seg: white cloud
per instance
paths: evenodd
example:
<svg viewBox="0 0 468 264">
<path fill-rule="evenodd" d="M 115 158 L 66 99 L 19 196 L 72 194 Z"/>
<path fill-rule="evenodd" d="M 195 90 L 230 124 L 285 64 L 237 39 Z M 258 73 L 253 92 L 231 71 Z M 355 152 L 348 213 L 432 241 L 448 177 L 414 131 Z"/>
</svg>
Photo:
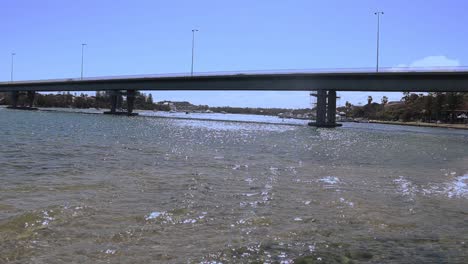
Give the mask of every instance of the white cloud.
<svg viewBox="0 0 468 264">
<path fill-rule="evenodd" d="M 455 59 L 451 59 L 447 57 L 442 55 L 437 55 L 439 56 L 428 56 L 424 58 L 417 60 L 414 61 L 408 64 L 400 64 L 396 66 L 398 68 L 403 67 L 418 68 L 423 67 L 427 68 L 434 67 L 457 67 L 461 66 L 461 64 L 459 60 Z"/>
<path fill-rule="evenodd" d="M 454 68 L 461 66 L 460 60 L 449 58 L 443 55 L 438 55 L 436 56 L 428 56 L 421 59 L 416 60 L 408 64 L 399 64 L 393 68 L 389 69 L 392 71 L 403 71 L 408 70 L 405 68 L 425 68 L 422 70 L 429 70 L 432 68 L 448 70 Z M 386 92 L 347 92 L 342 94 L 343 99 L 338 104 L 344 104 L 344 102 L 349 101 L 353 104 L 366 104 L 368 95 L 372 96 L 375 102 L 379 102 L 383 96 L 387 96 L 390 101 L 396 101 L 400 100 L 403 94 L 399 92 L 394 92 L 390 93 Z"/>
</svg>

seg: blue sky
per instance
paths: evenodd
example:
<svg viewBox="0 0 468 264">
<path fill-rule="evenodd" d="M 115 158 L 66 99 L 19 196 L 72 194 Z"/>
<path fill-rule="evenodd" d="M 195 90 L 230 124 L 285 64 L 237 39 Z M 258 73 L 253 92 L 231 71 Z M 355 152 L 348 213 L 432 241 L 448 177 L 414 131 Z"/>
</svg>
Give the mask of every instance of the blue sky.
<svg viewBox="0 0 468 264">
<path fill-rule="evenodd" d="M 463 0 L 405 0 L 380 1 L 374 0 L 292 0 L 288 1 L 262 0 L 211 1 L 105 0 L 42 0 L 2 0 L 0 7 L 1 40 L 0 45 L 0 81 L 10 80 L 10 53 L 16 52 L 14 80 L 61 78 L 76 77 L 80 75 L 81 43 L 87 43 L 85 54 L 85 76 L 179 73 L 190 72 L 192 28 L 200 29 L 196 36 L 195 72 L 295 69 L 348 68 L 375 67 L 376 47 L 376 10 L 385 11 L 381 21 L 380 67 L 414 66 L 459 66 L 468 64 L 468 18 L 466 14 L 468 3 Z M 187 100 L 197 104 L 274 107 L 306 107 L 311 104 L 307 92 L 152 92 L 155 100 Z M 340 105 L 348 100 L 356 104 L 365 102 L 369 93 L 341 93 Z M 399 92 L 386 95 L 392 100 L 401 98 Z M 382 93 L 371 93 L 375 100 L 380 101 Z"/>
</svg>

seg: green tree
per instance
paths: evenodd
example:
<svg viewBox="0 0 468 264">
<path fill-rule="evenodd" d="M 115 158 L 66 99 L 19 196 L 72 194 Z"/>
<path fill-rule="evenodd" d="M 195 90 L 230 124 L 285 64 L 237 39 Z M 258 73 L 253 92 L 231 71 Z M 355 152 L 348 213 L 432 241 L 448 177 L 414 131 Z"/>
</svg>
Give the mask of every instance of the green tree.
<svg viewBox="0 0 468 264">
<path fill-rule="evenodd" d="M 436 92 L 435 95 L 432 106 L 433 110 L 433 115 L 435 115 L 436 120 L 438 120 L 439 121 L 442 117 L 442 112 L 444 104 L 445 99 L 445 95 L 444 94 L 440 92 Z"/>
<path fill-rule="evenodd" d="M 384 106 L 385 105 L 388 103 L 388 97 L 387 96 L 383 96 L 381 100 L 381 102 Z"/>
<path fill-rule="evenodd" d="M 352 108 L 352 104 L 348 101 L 346 101 L 345 105 L 346 117 L 348 117 L 350 112 Z"/>
<path fill-rule="evenodd" d="M 410 92 L 403 92 L 403 94 L 402 101 L 407 102 L 408 102 L 410 96 Z"/>
<path fill-rule="evenodd" d="M 428 121 L 430 122 L 432 118 L 432 111 L 433 105 L 432 107 L 433 101 L 433 96 L 430 92 L 428 95 L 424 97 L 424 114 L 426 121 Z"/>
</svg>

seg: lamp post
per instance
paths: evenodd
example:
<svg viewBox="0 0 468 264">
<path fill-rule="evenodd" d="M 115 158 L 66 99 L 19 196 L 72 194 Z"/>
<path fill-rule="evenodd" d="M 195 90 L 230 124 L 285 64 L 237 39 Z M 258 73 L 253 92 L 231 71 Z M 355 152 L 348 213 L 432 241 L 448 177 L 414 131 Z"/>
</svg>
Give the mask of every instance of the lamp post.
<svg viewBox="0 0 468 264">
<path fill-rule="evenodd" d="M 382 15 L 385 13 L 381 11 L 378 11 L 373 14 L 377 15 L 377 54 L 376 61 L 377 59 L 376 66 L 376 72 L 380 71 L 379 70 L 379 50 L 380 32 L 380 15 Z"/>
<path fill-rule="evenodd" d="M 191 76 L 193 76 L 193 72 L 194 60 L 194 53 L 195 37 L 195 32 L 197 32 L 200 30 L 196 29 L 192 29 L 192 55 L 191 72 Z"/>
<path fill-rule="evenodd" d="M 81 80 L 83 80 L 83 75 L 84 59 L 84 47 L 88 45 L 85 43 L 82 44 L 81 63 Z"/>
<path fill-rule="evenodd" d="M 14 56 L 17 54 L 15 53 L 11 53 L 11 77 L 10 75 L 11 79 L 10 79 L 12 83 L 13 81 L 14 65 Z"/>
</svg>

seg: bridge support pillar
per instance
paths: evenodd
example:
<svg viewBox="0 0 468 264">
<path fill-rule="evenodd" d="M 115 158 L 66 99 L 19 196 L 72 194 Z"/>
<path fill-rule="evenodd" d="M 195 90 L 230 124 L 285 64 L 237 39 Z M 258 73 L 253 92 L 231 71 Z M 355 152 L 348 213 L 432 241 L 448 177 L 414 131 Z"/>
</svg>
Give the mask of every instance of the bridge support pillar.
<svg viewBox="0 0 468 264">
<path fill-rule="evenodd" d="M 336 126 L 336 91 L 334 90 L 330 90 L 329 92 L 328 90 L 327 103 L 327 124 L 331 124 L 329 125 L 335 124 Z"/>
<path fill-rule="evenodd" d="M 28 104 L 29 108 L 33 108 L 33 106 L 35 98 L 35 91 L 28 91 L 27 94 Z"/>
<path fill-rule="evenodd" d="M 18 91 L 13 91 L 15 92 L 11 92 L 11 104 L 10 108 L 17 108 L 18 104 L 19 96 L 20 95 Z"/>
<path fill-rule="evenodd" d="M 319 90 L 317 93 L 317 104 L 316 108 L 317 108 L 316 112 L 317 112 L 316 118 L 316 122 L 317 126 L 321 126 L 325 124 L 326 122 L 326 99 L 327 95 L 325 90 Z"/>
<path fill-rule="evenodd" d="M 133 114 L 134 104 L 135 97 L 136 91 L 134 90 L 127 90 L 127 111 L 128 115 L 132 115 Z"/>
<path fill-rule="evenodd" d="M 316 112 L 316 122 L 310 122 L 308 126 L 323 127 L 336 127 L 342 125 L 336 123 L 336 90 L 318 90 L 316 95 L 317 99 Z"/>
<path fill-rule="evenodd" d="M 136 94 L 136 90 L 128 90 L 125 92 L 114 90 L 110 92 L 110 99 L 111 107 L 109 112 L 104 112 L 104 114 L 119 115 L 126 115 L 131 116 L 138 115 L 137 113 L 133 113 L 134 107 L 134 102 Z M 125 95 L 127 98 L 127 111 L 123 111 L 119 110 L 122 106 L 122 95 Z"/>
<path fill-rule="evenodd" d="M 10 109 L 27 110 L 36 110 L 38 109 L 33 107 L 33 106 L 35 95 L 35 91 L 29 91 L 26 93 L 27 97 L 27 104 L 24 104 L 23 102 L 22 106 L 20 106 L 18 105 L 20 100 L 19 101 L 21 94 L 22 96 L 23 92 L 16 91 L 12 91 L 11 94 L 10 101 L 11 99 L 11 105 L 8 107 L 6 107 Z"/>
<path fill-rule="evenodd" d="M 106 113 L 112 114 L 116 114 L 117 110 L 117 106 L 118 102 L 119 92 L 115 91 L 111 91 L 110 96 L 110 101 L 111 105 L 110 112 L 108 112 Z"/>
</svg>

